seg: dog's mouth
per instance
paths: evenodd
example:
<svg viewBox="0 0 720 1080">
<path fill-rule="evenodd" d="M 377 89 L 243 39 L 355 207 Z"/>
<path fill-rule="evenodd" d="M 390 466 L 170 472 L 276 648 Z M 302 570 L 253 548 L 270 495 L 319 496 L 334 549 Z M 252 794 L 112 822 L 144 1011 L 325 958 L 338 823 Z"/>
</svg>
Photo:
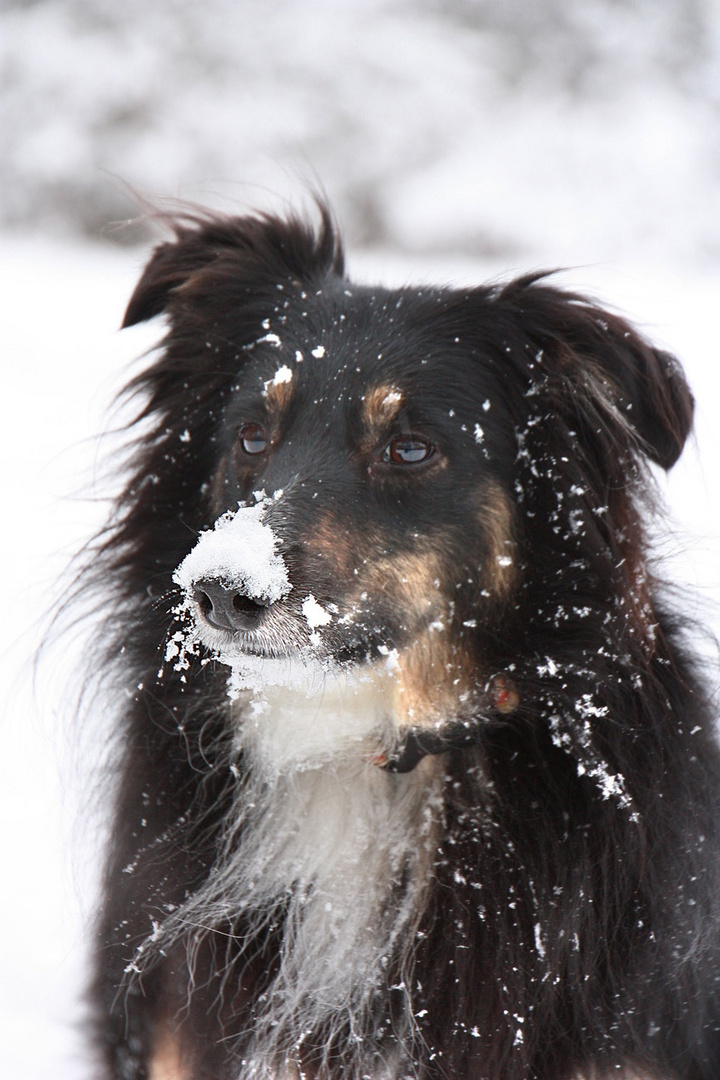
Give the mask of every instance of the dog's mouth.
<svg viewBox="0 0 720 1080">
<path fill-rule="evenodd" d="M 301 605 L 286 598 L 273 604 L 253 603 L 246 598 L 232 600 L 232 615 L 211 602 L 206 591 L 198 588 L 192 596 L 193 613 L 200 640 L 216 659 L 229 668 L 228 691 L 231 700 L 249 694 L 257 705 L 244 734 L 274 765 L 312 761 L 339 747 L 354 754 L 359 750 L 366 761 L 391 773 L 412 772 L 422 760 L 476 744 L 487 724 L 512 713 L 520 702 L 514 683 L 504 675 L 496 673 L 475 689 L 468 709 L 459 694 L 441 723 L 410 710 L 406 715 L 398 716 L 398 693 L 403 696 L 403 677 L 398 670 L 403 658 L 397 649 L 378 643 L 339 647 L 330 634 L 327 640 L 313 626 L 313 613 L 317 620 L 326 610 L 311 597 Z M 272 719 L 262 704 L 270 694 L 278 714 Z M 360 724 L 356 700 L 369 710 Z M 320 737 L 317 729 L 330 723 L 330 732 Z M 277 733 L 278 716 L 288 722 Z M 343 729 L 333 733 L 332 725 L 339 723 Z M 302 701 L 313 703 L 304 711 Z M 312 722 L 306 728 L 306 711 Z"/>
<path fill-rule="evenodd" d="M 273 602 L 248 596 L 236 590 L 220 587 L 215 582 L 199 582 L 187 595 L 185 613 L 191 616 L 194 635 L 210 653 L 231 667 L 241 663 L 244 656 L 260 658 L 297 660 L 309 663 L 345 667 L 361 665 L 387 657 L 395 646 L 381 630 L 382 619 L 372 617 L 366 605 L 354 606 L 341 616 L 339 607 L 331 601 L 319 601 L 312 592 L 288 596 Z"/>
</svg>

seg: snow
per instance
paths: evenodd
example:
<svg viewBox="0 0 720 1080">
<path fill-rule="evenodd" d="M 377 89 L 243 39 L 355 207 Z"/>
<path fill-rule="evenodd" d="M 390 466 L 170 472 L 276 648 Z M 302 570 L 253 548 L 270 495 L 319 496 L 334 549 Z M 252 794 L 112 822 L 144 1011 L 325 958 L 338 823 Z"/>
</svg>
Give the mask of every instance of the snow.
<svg viewBox="0 0 720 1080">
<path fill-rule="evenodd" d="M 282 365 L 276 372 L 272 380 L 268 380 L 264 385 L 264 390 L 266 394 L 268 389 L 271 386 L 277 386 L 291 382 L 293 375 L 292 370 L 286 365 Z"/>
<path fill-rule="evenodd" d="M 0 1003 L 0 1073 L 30 1080 L 84 1079 L 82 1040 L 74 1028 L 83 1014 L 78 1004 L 83 980 L 83 954 L 97 876 L 95 827 L 80 824 L 96 794 L 78 772 L 69 749 L 80 737 L 76 724 L 63 711 L 68 679 L 79 656 L 72 635 L 48 650 L 37 673 L 32 659 L 58 593 L 57 580 L 72 555 L 101 523 L 107 508 L 87 496 L 98 467 L 97 435 L 113 423 L 106 410 L 114 392 L 127 377 L 129 358 L 147 349 L 152 339 L 145 329 L 128 331 L 126 342 L 114 334 L 139 266 L 139 255 L 83 245 L 55 245 L 4 239 L 0 253 L 0 274 L 4 308 L 0 334 L 4 390 L 0 398 L 4 512 L 0 556 L 4 570 L 4 617 L 0 630 L 3 697 L 0 719 L 3 752 L 0 791 L 3 873 Z"/>
<path fill-rule="evenodd" d="M 30 1080 L 90 1080 L 81 1033 L 84 957 L 98 874 L 97 782 L 76 752 L 81 734 L 70 707 L 74 666 L 93 649 L 71 634 L 51 644 L 36 674 L 33 658 L 67 562 L 106 518 L 108 485 L 96 436 L 123 423 L 110 402 L 160 333 L 157 324 L 114 333 L 147 253 L 73 240 L 68 228 L 79 200 L 90 214 L 100 191 L 114 188 L 103 168 L 128 178 L 150 193 L 181 192 L 201 200 L 218 175 L 259 186 L 241 189 L 242 205 L 283 205 L 259 185 L 298 195 L 297 168 L 267 163 L 278 147 L 299 150 L 359 235 L 377 219 L 396 247 L 350 252 L 350 273 L 363 280 L 475 283 L 518 269 L 570 265 L 560 280 L 614 306 L 682 360 L 697 398 L 696 436 L 668 479 L 659 478 L 676 523 L 660 540 L 668 577 L 690 585 L 686 610 L 720 634 L 720 367 L 716 359 L 716 314 L 720 285 L 720 244 L 713 63 L 720 35 L 706 35 L 707 62 L 690 71 L 689 93 L 665 78 L 676 35 L 661 9 L 653 25 L 636 26 L 642 3 L 593 28 L 598 4 L 573 4 L 574 13 L 588 11 L 586 32 L 599 46 L 574 104 L 554 85 L 515 74 L 502 85 L 492 72 L 513 66 L 502 27 L 458 37 L 427 14 L 403 18 L 402 7 L 372 0 L 385 33 L 358 0 L 343 15 L 344 4 L 224 5 L 232 20 L 213 33 L 207 10 L 185 5 L 177 23 L 152 15 L 144 33 L 133 33 L 124 7 L 119 31 L 109 4 L 92 27 L 77 31 L 70 4 L 11 5 L 3 16 L 15 121 L 9 133 L 7 218 L 17 231 L 0 237 L 3 381 L 0 408 L 5 514 L 0 539 L 5 617 L 0 631 L 2 770 L 0 782 L 3 876 L 0 958 L 0 1074 Z M 261 597 L 289 586 L 270 531 L 246 508 L 200 541 L 205 554 L 254 530 L 265 554 L 252 572 Z M 173 55 L 192 55 L 198 25 L 219 59 L 183 81 L 171 67 Z M 546 74 L 573 50 L 551 51 L 533 16 L 528 48 L 546 52 Z M 62 221 L 67 240 L 51 242 L 28 234 L 34 220 Z M 320 630 L 331 614 L 308 595 L 307 624 Z M 223 94 L 197 73 L 213 68 L 236 89 Z M 596 57 L 612 45 L 620 69 L 604 69 Z M 111 145 L 104 124 L 107 115 L 119 116 L 120 134 Z M 255 13 L 255 33 L 242 33 L 246 9 Z M 306 354 L 322 358 L 326 347 L 309 341 Z M 291 369 L 279 367 L 274 382 L 291 378 Z M 134 4 L 134 20 L 151 8 Z M 349 201 L 357 189 L 372 196 Z"/>
<path fill-rule="evenodd" d="M 320 626 L 328 625 L 332 619 L 332 615 L 322 607 L 311 593 L 302 603 L 302 612 L 307 622 L 310 629 L 315 629 Z"/>
<path fill-rule="evenodd" d="M 266 498 L 251 506 L 241 506 L 237 510 L 223 515 L 216 521 L 214 529 L 201 533 L 197 543 L 175 572 L 174 579 L 190 596 L 194 584 L 206 577 L 217 577 L 226 585 L 243 589 L 249 597 L 273 603 L 288 593 L 292 588 L 282 556 L 276 549 L 278 541 L 271 528 L 260 520 L 273 500 Z"/>
</svg>

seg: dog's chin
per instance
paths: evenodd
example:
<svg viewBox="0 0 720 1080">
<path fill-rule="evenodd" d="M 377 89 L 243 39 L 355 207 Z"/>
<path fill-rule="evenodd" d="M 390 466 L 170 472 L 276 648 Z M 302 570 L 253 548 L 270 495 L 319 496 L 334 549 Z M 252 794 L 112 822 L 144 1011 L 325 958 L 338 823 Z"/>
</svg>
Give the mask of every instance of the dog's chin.
<svg viewBox="0 0 720 1080">
<path fill-rule="evenodd" d="M 305 621 L 292 614 L 269 612 L 255 629 L 224 630 L 210 623 L 196 609 L 194 616 L 197 638 L 213 658 L 233 668 L 242 665 L 244 659 L 294 662 L 312 667 L 352 669 L 382 661 L 395 652 L 393 648 L 373 635 L 343 633 L 339 627 L 309 628 Z"/>
<path fill-rule="evenodd" d="M 238 744 L 265 776 L 317 769 L 329 765 L 334 769 L 347 765 L 352 771 L 390 753 L 397 741 L 393 712 L 392 673 L 385 665 L 338 665 L 332 657 L 311 648 L 303 648 L 288 656 L 271 656 L 255 653 L 237 653 L 220 658 L 230 669 L 227 686 L 229 699 L 241 707 L 236 714 Z"/>
<path fill-rule="evenodd" d="M 331 684 L 337 680 L 354 682 L 357 676 L 362 677 L 363 662 L 350 657 L 346 649 L 340 657 L 323 641 L 299 627 L 294 633 L 287 629 L 283 632 L 265 630 L 225 632 L 205 627 L 199 635 L 207 653 L 215 660 L 229 669 L 228 692 L 231 699 L 242 698 L 248 690 L 255 697 L 263 697 L 274 688 L 284 688 L 304 698 L 315 696 L 326 684 L 329 677 Z"/>
<path fill-rule="evenodd" d="M 300 620 L 286 617 L 267 621 L 254 630 L 223 631 L 197 619 L 198 638 L 212 658 L 229 669 L 228 692 L 230 698 L 236 700 L 275 698 L 278 692 L 290 691 L 299 701 L 333 698 L 332 709 L 340 715 L 349 708 L 354 713 L 356 699 L 367 697 L 368 687 L 373 686 L 373 698 L 394 679 L 397 656 L 395 649 L 342 635 L 337 628 L 313 631 Z M 378 704 L 373 700 L 372 714 L 377 714 Z M 377 717 L 371 726 L 376 727 Z"/>
</svg>

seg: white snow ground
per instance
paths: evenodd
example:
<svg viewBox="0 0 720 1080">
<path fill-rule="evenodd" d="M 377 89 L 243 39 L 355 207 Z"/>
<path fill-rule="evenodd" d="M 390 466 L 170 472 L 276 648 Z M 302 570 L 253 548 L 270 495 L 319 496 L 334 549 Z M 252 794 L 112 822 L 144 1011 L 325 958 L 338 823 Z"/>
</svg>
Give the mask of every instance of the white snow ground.
<svg viewBox="0 0 720 1080">
<path fill-rule="evenodd" d="M 108 426 L 108 403 L 126 376 L 128 364 L 156 338 L 157 326 L 115 333 L 142 259 L 139 253 L 87 246 L 6 240 L 0 249 L 0 289 L 5 309 L 0 331 L 4 386 L 0 399 L 4 486 L 0 557 L 5 570 L 0 656 L 2 686 L 0 810 L 3 880 L 0 896 L 0 1073 L 21 1080 L 80 1080 L 89 1074 L 77 1025 L 82 984 L 84 947 L 98 857 L 88 814 L 87 778 L 70 761 L 67 748 L 73 741 L 72 718 L 64 717 L 59 689 L 72 668 L 73 648 L 64 642 L 52 650 L 33 689 L 33 656 L 58 577 L 70 556 L 104 518 L 104 506 L 81 497 L 91 487 L 98 460 L 94 436 Z M 702 602 L 720 603 L 720 373 L 716 335 L 720 269 L 711 265 L 681 269 L 623 262 L 591 266 L 565 276 L 568 282 L 586 288 L 628 314 L 656 340 L 682 357 L 698 399 L 697 446 L 691 446 L 666 487 L 679 524 L 666 544 L 674 572 L 695 587 Z M 393 281 L 421 278 L 456 281 L 481 280 L 509 269 L 497 263 L 452 262 L 414 263 L 379 254 L 350 260 L 357 274 Z M 720 630 L 717 611 L 708 618 Z"/>
</svg>

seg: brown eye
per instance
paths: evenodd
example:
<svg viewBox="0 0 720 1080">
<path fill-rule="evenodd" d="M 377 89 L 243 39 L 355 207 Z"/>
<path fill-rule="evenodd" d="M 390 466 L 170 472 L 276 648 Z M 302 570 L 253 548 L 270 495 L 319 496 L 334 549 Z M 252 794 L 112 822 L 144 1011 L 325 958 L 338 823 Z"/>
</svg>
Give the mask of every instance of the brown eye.
<svg viewBox="0 0 720 1080">
<path fill-rule="evenodd" d="M 238 439 L 243 452 L 249 455 L 260 455 L 266 452 L 268 444 L 268 440 L 265 430 L 262 425 L 255 423 L 247 423 L 242 426 L 238 433 Z"/>
<path fill-rule="evenodd" d="M 413 465 L 420 464 L 428 460 L 434 452 L 434 448 L 430 441 L 420 437 L 408 436 L 394 438 L 383 451 L 382 458 L 383 462 L 399 465 Z"/>
</svg>

